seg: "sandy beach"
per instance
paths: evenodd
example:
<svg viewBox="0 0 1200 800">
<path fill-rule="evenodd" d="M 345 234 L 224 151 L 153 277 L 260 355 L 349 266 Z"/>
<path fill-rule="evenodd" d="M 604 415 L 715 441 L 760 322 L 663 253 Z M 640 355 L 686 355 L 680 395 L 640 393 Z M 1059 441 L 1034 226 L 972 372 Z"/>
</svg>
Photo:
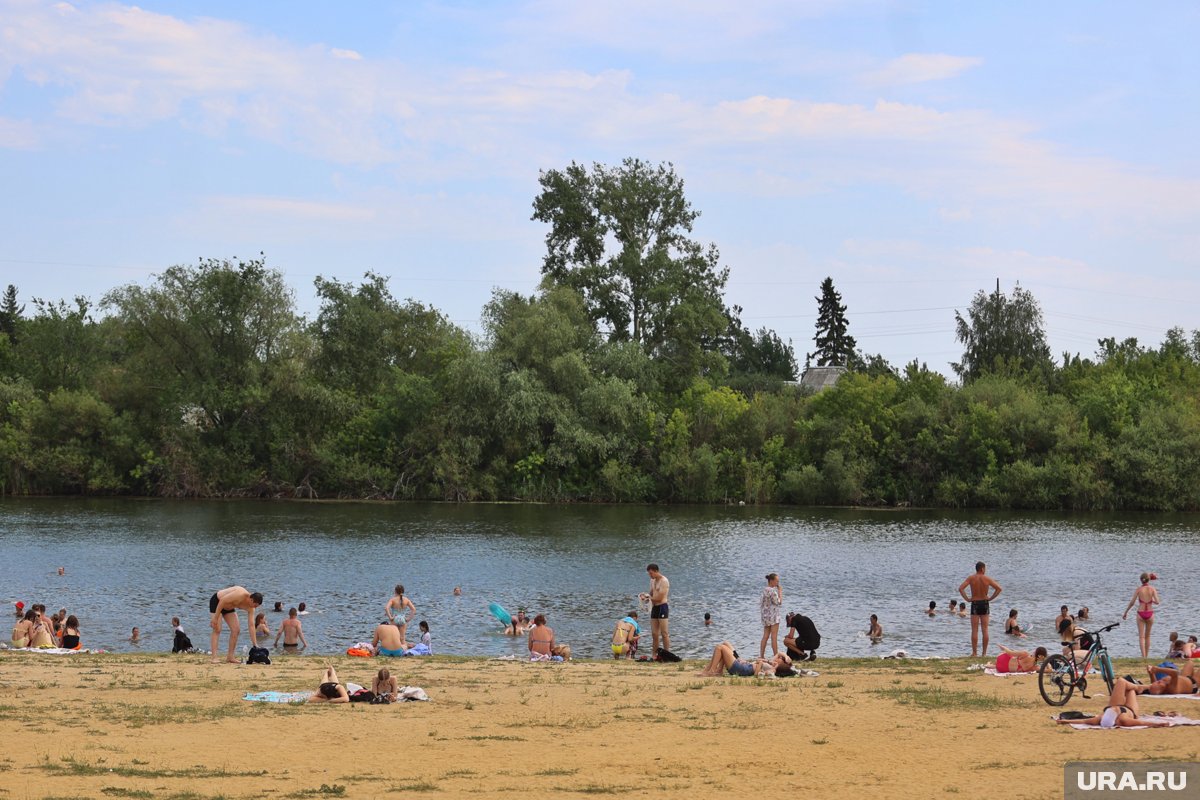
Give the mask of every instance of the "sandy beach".
<svg viewBox="0 0 1200 800">
<path fill-rule="evenodd" d="M 622 793 L 695 798 L 778 791 L 824 798 L 901 798 L 1002 792 L 1006 798 L 1062 797 L 1062 763 L 1075 759 L 1197 759 L 1200 728 L 1123 731 L 1078 731 L 1054 725 L 1032 677 L 994 678 L 967 669 L 969 661 L 816 661 L 821 676 L 771 680 L 698 677 L 699 662 L 669 665 L 605 662 L 542 664 L 444 657 L 391 660 L 307 657 L 278 658 L 271 666 L 212 665 L 201 656 L 38 655 L 5 652 L 0 658 L 4 697 L 0 704 L 0 798 L 258 798 L 443 796 L 456 797 L 566 796 Z M 244 692 L 312 690 L 326 662 L 335 663 L 343 680 L 366 684 L 380 664 L 388 666 L 402 683 L 424 687 L 432 701 L 380 706 L 277 705 L 242 701 Z M 1171 709 L 1200 718 L 1200 701 L 1149 698 L 1145 710 Z M 1091 702 L 1074 698 L 1067 708 L 1089 710 L 1103 705 L 1096 695 Z"/>
</svg>

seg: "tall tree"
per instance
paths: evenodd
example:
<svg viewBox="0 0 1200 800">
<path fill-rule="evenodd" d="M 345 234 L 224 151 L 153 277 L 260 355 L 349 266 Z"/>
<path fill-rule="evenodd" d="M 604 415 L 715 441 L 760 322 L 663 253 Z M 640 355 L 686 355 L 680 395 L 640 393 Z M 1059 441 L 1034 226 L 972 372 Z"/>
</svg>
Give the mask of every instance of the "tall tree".
<svg viewBox="0 0 1200 800">
<path fill-rule="evenodd" d="M 572 287 L 582 295 L 591 318 L 607 327 L 610 341 L 636 341 L 649 354 L 672 360 L 681 373 L 704 368 L 703 353 L 712 351 L 727 322 L 722 297 L 729 270 L 718 267 L 719 253 L 714 245 L 704 246 L 688 237 L 699 214 L 684 197 L 683 182 L 669 162 L 655 166 L 630 157 L 617 168 L 594 163 L 591 169 L 573 162 L 566 169 L 542 171 L 539 181 L 543 189 L 534 202 L 533 219 L 550 224 L 542 273 L 554 282 Z"/>
<path fill-rule="evenodd" d="M 842 302 L 841 296 L 834 287 L 831 277 L 827 277 L 820 285 L 821 295 L 816 298 L 818 302 L 818 316 L 814 340 L 816 351 L 808 355 L 808 359 L 816 358 L 818 366 L 847 365 L 855 355 L 856 340 L 848 334 L 848 324 L 845 314 L 847 308 Z"/>
<path fill-rule="evenodd" d="M 16 330 L 18 322 L 24 310 L 24 305 L 18 305 L 17 298 L 17 290 L 14 285 L 9 284 L 0 303 L 0 332 L 5 333 L 14 345 L 17 339 Z"/>
<path fill-rule="evenodd" d="M 989 294 L 980 289 L 974 297 L 965 317 L 956 311 L 956 339 L 965 346 L 962 360 L 951 366 L 965 383 L 988 373 L 1049 375 L 1053 368 L 1049 346 L 1046 341 L 1041 308 L 1032 294 L 1018 286 L 1014 288 L 1011 297 L 1001 292 L 998 280 L 996 290 Z"/>
</svg>

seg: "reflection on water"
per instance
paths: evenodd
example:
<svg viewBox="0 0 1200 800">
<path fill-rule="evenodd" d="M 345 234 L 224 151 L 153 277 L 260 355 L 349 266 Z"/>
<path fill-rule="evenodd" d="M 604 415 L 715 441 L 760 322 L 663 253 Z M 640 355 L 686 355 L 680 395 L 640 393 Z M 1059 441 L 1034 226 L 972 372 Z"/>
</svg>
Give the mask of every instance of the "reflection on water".
<svg viewBox="0 0 1200 800">
<path fill-rule="evenodd" d="M 395 583 L 402 583 L 431 627 L 436 653 L 497 655 L 522 652 L 523 642 L 503 637 L 486 609 L 489 602 L 546 613 L 559 638 L 581 656 L 604 657 L 614 621 L 635 607 L 637 593 L 648 589 L 645 565 L 656 561 L 671 581 L 671 649 L 687 657 L 705 656 L 725 638 L 744 654 L 756 651 L 761 632 L 757 604 L 767 571 L 780 573 L 787 608 L 812 617 L 823 634 L 822 654 L 862 656 L 903 648 L 913 655 L 964 655 L 969 652 L 969 620 L 922 614 L 931 599 L 944 609 L 979 559 L 1005 590 L 993 607 L 993 642 L 1012 643 L 1000 632 L 1010 607 L 1034 635 L 1019 645 L 1054 644 L 1052 622 L 1061 604 L 1090 607 L 1096 626 L 1119 619 L 1143 569 L 1157 571 L 1164 605 L 1155 618 L 1155 652 L 1165 651 L 1167 631 L 1194 632 L 1200 608 L 1194 583 L 1200 516 L 1073 515 L 734 508 L 313 503 L 131 500 L 35 499 L 0 501 L 0 601 L 44 602 L 52 611 L 63 606 L 80 617 L 85 646 L 129 651 L 129 629 L 141 627 L 144 649 L 169 650 L 172 616 L 180 616 L 195 645 L 208 648 L 207 599 L 215 589 L 237 583 L 291 606 L 305 600 L 313 613 L 303 619 L 306 635 L 315 653 L 338 652 L 370 636 Z M 1108 642 L 1117 655 L 1137 655 L 1133 616 Z M 864 635 L 871 613 L 878 614 L 887 634 L 883 644 L 872 647 Z M 716 619 L 709 629 L 702 624 L 706 610 Z M 267 612 L 273 631 L 283 616 Z"/>
</svg>

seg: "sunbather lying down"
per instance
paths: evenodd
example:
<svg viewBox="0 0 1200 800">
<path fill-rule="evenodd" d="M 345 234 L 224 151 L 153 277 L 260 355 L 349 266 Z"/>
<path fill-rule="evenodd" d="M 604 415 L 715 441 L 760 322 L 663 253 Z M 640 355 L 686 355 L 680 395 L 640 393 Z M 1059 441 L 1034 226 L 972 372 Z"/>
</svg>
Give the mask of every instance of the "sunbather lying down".
<svg viewBox="0 0 1200 800">
<path fill-rule="evenodd" d="M 755 676 L 773 674 L 779 678 L 796 674 L 792 667 L 792 659 L 784 653 L 779 653 L 770 659 L 757 659 L 753 662 L 739 659 L 730 642 L 723 642 L 714 648 L 714 653 L 707 668 L 698 674 L 713 677 L 723 675 L 726 671 L 733 676 Z"/>
<path fill-rule="evenodd" d="M 1117 678 L 1110 696 L 1108 705 L 1101 714 L 1091 717 L 1079 719 L 1057 719 L 1058 724 L 1075 724 L 1098 725 L 1103 728 L 1126 727 L 1164 727 L 1172 725 L 1169 720 L 1151 720 L 1139 718 L 1138 689 L 1146 689 L 1123 678 Z"/>
</svg>

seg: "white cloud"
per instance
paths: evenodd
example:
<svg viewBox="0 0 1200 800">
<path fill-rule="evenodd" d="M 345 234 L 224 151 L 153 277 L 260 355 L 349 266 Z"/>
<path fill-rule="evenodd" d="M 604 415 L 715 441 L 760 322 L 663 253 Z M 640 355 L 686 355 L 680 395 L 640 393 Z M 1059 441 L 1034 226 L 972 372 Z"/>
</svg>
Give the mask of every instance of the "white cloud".
<svg viewBox="0 0 1200 800">
<path fill-rule="evenodd" d="M 910 53 L 891 60 L 881 68 L 866 75 L 865 79 L 870 85 L 885 86 L 903 85 L 950 79 L 983 63 L 982 58 L 929 53 Z"/>
<path fill-rule="evenodd" d="M 347 60 L 360 61 L 363 59 L 362 55 L 356 51 L 348 49 L 331 48 L 330 53 L 333 57 Z"/>
</svg>

